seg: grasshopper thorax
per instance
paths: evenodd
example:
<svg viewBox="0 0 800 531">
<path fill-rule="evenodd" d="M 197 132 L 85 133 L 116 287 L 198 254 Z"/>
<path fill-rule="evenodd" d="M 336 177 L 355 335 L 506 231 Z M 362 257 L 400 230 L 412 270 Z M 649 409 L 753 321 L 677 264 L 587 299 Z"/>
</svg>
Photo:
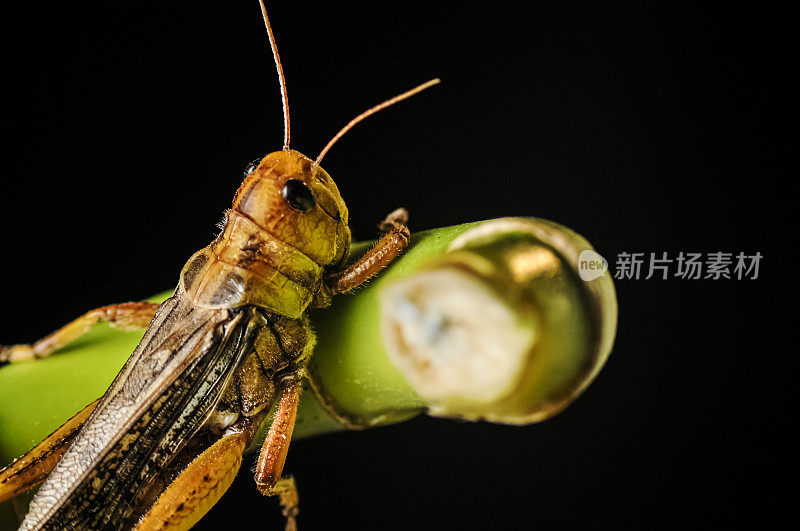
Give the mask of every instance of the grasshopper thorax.
<svg viewBox="0 0 800 531">
<path fill-rule="evenodd" d="M 252 304 L 289 317 L 299 317 L 318 291 L 326 268 L 338 266 L 347 254 L 351 237 L 348 225 L 348 211 L 335 183 L 324 170 L 299 152 L 286 150 L 267 155 L 241 185 L 227 214 L 223 231 L 213 243 L 193 256 L 181 272 L 181 287 L 197 306 L 212 308 L 231 308 L 247 304 Z"/>
</svg>

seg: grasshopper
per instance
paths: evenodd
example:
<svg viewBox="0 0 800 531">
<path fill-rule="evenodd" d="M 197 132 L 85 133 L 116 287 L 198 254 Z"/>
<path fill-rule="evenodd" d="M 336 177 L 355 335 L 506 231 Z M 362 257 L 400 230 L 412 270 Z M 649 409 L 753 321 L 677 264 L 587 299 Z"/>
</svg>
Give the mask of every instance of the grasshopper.
<svg viewBox="0 0 800 531">
<path fill-rule="evenodd" d="M 256 464 L 255 483 L 264 496 L 279 495 L 288 529 L 294 529 L 299 496 L 292 478 L 281 478 L 304 379 L 311 377 L 305 369 L 316 342 L 306 314 L 309 308 L 328 306 L 333 295 L 349 292 L 383 269 L 407 246 L 410 237 L 405 209 L 394 210 L 381 224 L 383 235 L 373 248 L 349 266 L 344 267 L 351 241 L 347 208 L 331 176 L 319 164 L 336 141 L 361 120 L 438 82 L 437 78 L 363 112 L 337 133 L 314 160 L 290 148 L 290 123 L 286 85 L 273 32 L 263 2 L 259 1 L 278 75 L 284 116 L 284 146 L 250 166 L 226 214 L 222 230 L 211 244 L 192 255 L 182 270 L 173 296 L 160 305 L 143 302 L 116 304 L 92 310 L 33 344 L 0 347 L 0 362 L 45 357 L 79 337 L 96 323 L 107 322 L 120 327 L 147 328 L 142 339 L 105 394 L 76 415 L 28 453 L 0 471 L 0 502 L 42 484 L 21 525 L 22 530 L 55 529 L 189 529 L 217 502 L 231 484 L 241 464 L 243 453 L 272 409 L 276 412 Z"/>
</svg>

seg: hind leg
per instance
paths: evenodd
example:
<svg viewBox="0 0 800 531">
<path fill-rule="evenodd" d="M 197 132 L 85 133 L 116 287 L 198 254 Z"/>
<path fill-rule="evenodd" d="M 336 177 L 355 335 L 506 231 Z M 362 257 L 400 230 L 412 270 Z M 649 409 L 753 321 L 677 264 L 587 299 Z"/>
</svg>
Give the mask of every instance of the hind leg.
<svg viewBox="0 0 800 531">
<path fill-rule="evenodd" d="M 99 400 L 96 400 L 83 409 L 23 456 L 0 470 L 0 502 L 13 498 L 41 484 L 55 467 L 61 457 L 70 445 Z"/>
<path fill-rule="evenodd" d="M 245 418 L 205 450 L 198 453 L 163 490 L 135 527 L 136 531 L 181 531 L 190 529 L 216 504 L 232 483 L 241 465 L 243 453 L 252 440 L 267 410 L 251 418 Z"/>
</svg>

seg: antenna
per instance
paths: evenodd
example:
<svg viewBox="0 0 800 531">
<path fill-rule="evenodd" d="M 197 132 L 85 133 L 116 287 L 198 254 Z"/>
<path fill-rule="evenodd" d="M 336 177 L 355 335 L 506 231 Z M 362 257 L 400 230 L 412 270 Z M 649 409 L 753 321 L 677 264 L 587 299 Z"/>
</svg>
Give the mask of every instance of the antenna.
<svg viewBox="0 0 800 531">
<path fill-rule="evenodd" d="M 275 63 L 277 71 L 281 94 L 284 120 L 284 143 L 283 150 L 289 150 L 290 136 L 290 123 L 287 93 L 285 79 L 275 39 L 267 14 L 263 0 L 259 0 L 260 5 Z"/>
<path fill-rule="evenodd" d="M 367 110 L 352 120 L 335 135 L 322 150 L 313 164 L 317 166 L 325 155 L 336 142 L 355 125 L 375 113 L 398 102 L 408 98 L 436 84 L 440 83 L 440 79 L 435 78 L 412 89 L 396 96 Z"/>
</svg>

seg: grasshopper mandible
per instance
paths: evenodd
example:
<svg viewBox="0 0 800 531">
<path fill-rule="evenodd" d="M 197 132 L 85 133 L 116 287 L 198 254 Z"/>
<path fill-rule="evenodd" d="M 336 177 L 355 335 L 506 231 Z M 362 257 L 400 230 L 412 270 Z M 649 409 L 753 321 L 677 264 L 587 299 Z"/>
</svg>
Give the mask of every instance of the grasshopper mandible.
<svg viewBox="0 0 800 531">
<path fill-rule="evenodd" d="M 0 471 L 0 502 L 43 483 L 20 529 L 190 529 L 228 489 L 241 464 L 243 454 L 274 404 L 276 413 L 257 461 L 255 484 L 264 495 L 280 495 L 288 528 L 294 528 L 298 496 L 293 480 L 281 476 L 293 430 L 302 380 L 308 377 L 305 368 L 315 343 L 306 310 L 328 305 L 333 295 L 352 290 L 389 264 L 409 242 L 406 211 L 397 209 L 380 224 L 384 234 L 371 250 L 348 267 L 343 267 L 351 242 L 347 208 L 330 176 L 319 163 L 334 143 L 359 121 L 438 82 L 437 78 L 373 107 L 355 118 L 330 140 L 315 160 L 290 149 L 290 125 L 286 85 L 275 40 L 264 4 L 259 0 L 278 75 L 284 115 L 284 150 L 269 154 L 250 167 L 227 212 L 222 230 L 211 244 L 193 255 L 184 266 L 174 295 L 160 306 L 145 302 L 117 304 L 95 309 L 33 344 L 0 347 L 0 362 L 46 356 L 77 338 L 97 322 L 148 330 L 104 396 L 84 409 L 22 458 Z"/>
</svg>

